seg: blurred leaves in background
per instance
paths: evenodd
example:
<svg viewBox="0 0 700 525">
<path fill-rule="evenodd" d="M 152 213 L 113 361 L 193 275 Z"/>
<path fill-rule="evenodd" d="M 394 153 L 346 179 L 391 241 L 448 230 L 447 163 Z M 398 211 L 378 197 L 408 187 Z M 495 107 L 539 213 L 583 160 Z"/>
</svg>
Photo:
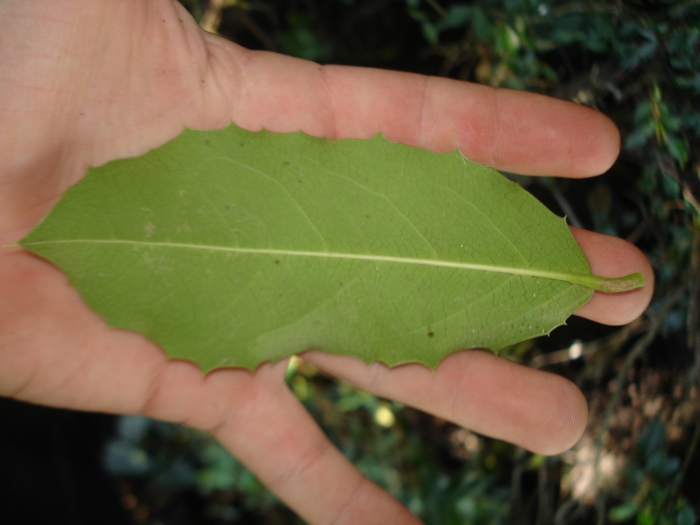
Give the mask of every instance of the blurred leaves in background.
<svg viewBox="0 0 700 525">
<path fill-rule="evenodd" d="M 583 390 L 590 403 L 589 429 L 575 449 L 558 457 L 545 458 L 475 434 L 409 408 L 377 398 L 322 375 L 301 360 L 293 359 L 287 382 L 336 445 L 369 477 L 380 484 L 429 524 L 601 524 L 605 523 L 691 525 L 697 520 L 700 497 L 700 401 L 698 390 L 700 371 L 700 4 L 699 0 L 612 0 L 587 2 L 571 0 L 284 0 L 181 0 L 203 26 L 247 47 L 279 52 L 325 63 L 348 64 L 417 72 L 542 93 L 597 108 L 612 118 L 621 130 L 623 149 L 617 164 L 603 177 L 577 181 L 512 176 L 554 211 L 567 216 L 571 224 L 626 238 L 648 254 L 658 278 L 654 301 L 643 317 L 626 327 L 605 327 L 575 318 L 550 336 L 504 349 L 501 356 L 567 376 Z M 235 523 L 296 524 L 300 521 L 261 486 L 252 475 L 208 436 L 188 429 L 130 416 L 122 419 L 120 431 L 106 451 L 107 466 L 122 479 L 123 498 L 139 523 Z"/>
</svg>

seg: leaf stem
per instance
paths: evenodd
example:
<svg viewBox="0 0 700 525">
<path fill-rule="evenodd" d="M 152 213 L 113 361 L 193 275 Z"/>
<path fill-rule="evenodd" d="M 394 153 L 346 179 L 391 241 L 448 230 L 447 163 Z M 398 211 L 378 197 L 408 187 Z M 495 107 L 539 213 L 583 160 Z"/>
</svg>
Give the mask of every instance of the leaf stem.
<svg viewBox="0 0 700 525">
<path fill-rule="evenodd" d="M 569 281 L 573 284 L 577 284 L 599 291 L 607 293 L 617 293 L 630 291 L 644 286 L 645 282 L 641 273 L 634 273 L 621 277 L 613 278 L 609 278 L 588 274 L 571 274 L 573 278 Z"/>
</svg>

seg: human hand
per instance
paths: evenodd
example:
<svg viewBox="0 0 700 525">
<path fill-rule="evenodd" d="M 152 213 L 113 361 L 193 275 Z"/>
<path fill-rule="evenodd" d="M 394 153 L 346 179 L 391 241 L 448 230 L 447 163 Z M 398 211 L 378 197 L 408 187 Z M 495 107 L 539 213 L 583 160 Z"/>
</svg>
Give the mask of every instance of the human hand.
<svg viewBox="0 0 700 525">
<path fill-rule="evenodd" d="M 391 72 L 318 65 L 268 53 L 251 52 L 199 30 L 180 4 L 167 0 L 5 0 L 0 3 L 0 225 L 0 247 L 17 241 L 37 224 L 66 189 L 84 175 L 86 166 L 141 154 L 177 136 L 185 128 L 219 128 L 232 121 L 249 130 L 296 131 L 332 138 L 371 138 L 379 129 L 390 139 L 440 152 L 459 148 L 472 160 L 513 172 L 579 177 L 605 172 L 618 154 L 619 136 L 611 121 L 590 109 L 529 94 L 496 90 L 459 82 Z M 328 441 L 284 384 L 285 362 L 261 366 L 255 373 L 234 369 L 217 370 L 205 376 L 191 363 L 167 359 L 160 349 L 138 334 L 108 328 L 99 316 L 90 311 L 59 270 L 21 248 L 0 248 L 0 395 L 58 407 L 119 413 L 140 413 L 209 430 L 283 500 L 310 523 L 413 523 L 418 521 L 378 487 L 365 479 Z M 556 453 L 574 444 L 585 426 L 586 405 L 579 391 L 563 378 L 519 366 L 483 352 L 465 351 L 447 358 L 434 373 L 417 364 L 393 368 L 311 351 L 303 356 L 328 371 L 374 393 L 410 404 L 485 434 L 506 439 L 537 452 Z M 649 284 L 642 289 L 614 296 L 597 294 L 578 314 L 602 322 L 621 325 L 640 315 L 650 299 L 653 276 L 644 255 L 624 241 L 587 232 L 574 231 L 596 274 L 615 276 L 641 271 Z"/>
</svg>

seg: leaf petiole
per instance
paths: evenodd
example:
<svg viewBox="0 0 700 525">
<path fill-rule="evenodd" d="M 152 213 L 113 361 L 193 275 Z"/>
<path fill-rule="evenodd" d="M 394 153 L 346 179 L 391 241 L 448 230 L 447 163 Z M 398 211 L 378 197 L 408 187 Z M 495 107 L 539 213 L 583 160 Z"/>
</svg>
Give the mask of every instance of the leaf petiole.
<svg viewBox="0 0 700 525">
<path fill-rule="evenodd" d="M 594 275 L 574 274 L 569 282 L 587 287 L 597 291 L 608 293 L 618 293 L 630 291 L 644 286 L 645 282 L 643 276 L 639 273 L 634 273 L 622 277 L 612 278 L 608 278 Z"/>
</svg>

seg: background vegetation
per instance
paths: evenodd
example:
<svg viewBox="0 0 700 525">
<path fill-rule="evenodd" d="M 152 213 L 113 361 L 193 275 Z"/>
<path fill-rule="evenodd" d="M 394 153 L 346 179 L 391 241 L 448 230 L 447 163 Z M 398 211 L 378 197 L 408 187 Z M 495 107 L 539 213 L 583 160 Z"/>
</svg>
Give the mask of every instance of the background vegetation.
<svg viewBox="0 0 700 525">
<path fill-rule="evenodd" d="M 700 348 L 700 4 L 699 0 L 478 0 L 462 2 L 437 0 L 181 0 L 203 26 L 248 47 L 276 51 L 325 63 L 350 64 L 417 72 L 542 93 L 594 107 L 612 117 L 622 131 L 624 147 L 618 163 L 605 175 L 588 181 L 515 178 L 573 225 L 624 237 L 646 251 L 657 274 L 657 293 L 645 316 L 625 328 L 609 328 L 576 318 L 549 337 L 520 344 L 503 352 L 504 357 L 568 376 L 582 388 L 592 407 L 588 430 L 575 449 L 558 457 L 545 458 L 475 434 L 409 408 L 377 398 L 322 375 L 310 365 L 295 359 L 288 373 L 288 383 L 337 446 L 369 477 L 384 487 L 429 524 L 602 524 L 606 523 L 692 525 L 700 514 L 699 396 Z M 206 434 L 138 417 L 124 417 L 104 456 L 108 467 L 120 480 L 123 504 L 139 524 L 207 523 L 300 524 L 251 474 Z"/>
</svg>

